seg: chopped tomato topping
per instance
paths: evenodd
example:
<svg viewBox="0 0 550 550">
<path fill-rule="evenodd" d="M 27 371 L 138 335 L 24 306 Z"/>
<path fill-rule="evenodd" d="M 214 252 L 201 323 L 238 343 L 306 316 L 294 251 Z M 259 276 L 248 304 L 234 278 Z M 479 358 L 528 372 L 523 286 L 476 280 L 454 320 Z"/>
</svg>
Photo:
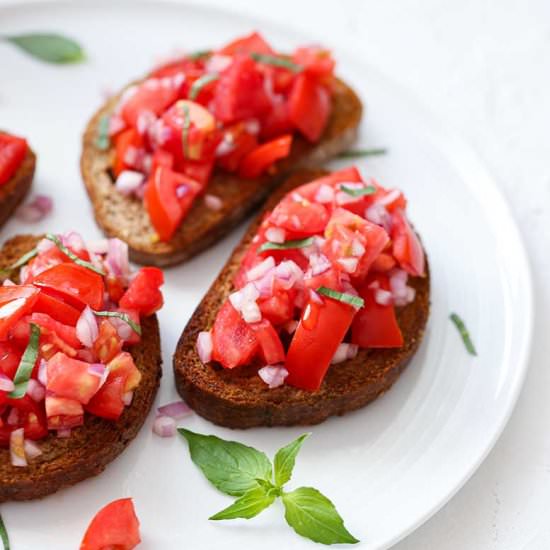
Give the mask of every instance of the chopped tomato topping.
<svg viewBox="0 0 550 550">
<path fill-rule="evenodd" d="M 0 133 L 0 186 L 8 182 L 19 168 L 23 162 L 28 149 L 27 143 L 25 139 L 3 133 Z"/>
<path fill-rule="evenodd" d="M 251 324 L 250 326 L 254 332 L 259 345 L 261 357 L 267 365 L 272 365 L 284 362 L 285 356 L 284 348 L 276 330 L 268 320 L 263 320 L 258 323 Z"/>
<path fill-rule="evenodd" d="M 39 290 L 31 286 L 22 285 L 20 286 L 4 286 L 0 287 L 0 340 L 4 339 L 12 327 L 25 315 L 30 312 L 35 303 L 38 298 Z"/>
<path fill-rule="evenodd" d="M 393 254 L 398 263 L 412 276 L 425 276 L 425 259 L 423 249 L 418 237 L 401 210 L 396 210 L 392 217 L 392 224 Z"/>
<path fill-rule="evenodd" d="M 292 139 L 292 135 L 285 135 L 260 145 L 244 156 L 241 162 L 239 174 L 245 178 L 257 178 L 277 161 L 286 157 L 290 154 Z"/>
<path fill-rule="evenodd" d="M 123 412 L 125 407 L 123 398 L 124 392 L 124 379 L 120 377 L 109 376 L 103 385 L 86 406 L 86 411 L 96 416 L 114 421 L 118 420 Z"/>
<path fill-rule="evenodd" d="M 254 32 L 249 35 L 238 38 L 231 42 L 220 50 L 220 54 L 224 55 L 247 54 L 253 53 L 270 54 L 274 54 L 275 52 L 261 35 L 257 32 Z"/>
<path fill-rule="evenodd" d="M 128 162 L 132 155 L 136 155 L 138 151 L 142 149 L 144 144 L 142 136 L 134 128 L 130 128 L 123 131 L 115 137 L 115 163 L 113 170 L 115 177 L 125 170 L 130 170 L 135 168 L 134 163 Z"/>
<path fill-rule="evenodd" d="M 164 283 L 164 276 L 160 269 L 153 267 L 146 267 L 140 269 L 136 274 L 126 292 L 120 301 L 120 307 L 138 311 L 141 315 L 148 316 L 152 314 L 162 307 L 163 303 L 163 299 L 162 294 L 159 289 Z"/>
</svg>

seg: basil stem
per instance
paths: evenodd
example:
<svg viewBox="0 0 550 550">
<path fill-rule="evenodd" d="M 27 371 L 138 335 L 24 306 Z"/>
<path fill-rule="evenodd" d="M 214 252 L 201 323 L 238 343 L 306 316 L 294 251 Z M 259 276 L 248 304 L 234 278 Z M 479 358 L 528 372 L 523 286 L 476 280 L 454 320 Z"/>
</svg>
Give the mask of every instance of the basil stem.
<svg viewBox="0 0 550 550">
<path fill-rule="evenodd" d="M 5 268 L 0 270 L 0 276 L 4 276 L 8 277 L 12 272 L 20 268 L 29 262 L 33 258 L 38 254 L 38 249 L 34 248 L 19 258 L 17 261 Z"/>
<path fill-rule="evenodd" d="M 27 390 L 28 383 L 35 365 L 38 355 L 38 351 L 40 332 L 39 326 L 33 323 L 30 323 L 30 337 L 29 342 L 24 352 L 14 378 L 15 389 L 7 396 L 13 399 L 18 399 L 23 397 Z"/>
<path fill-rule="evenodd" d="M 375 194 L 377 189 L 373 186 L 369 186 L 362 188 L 352 188 L 345 185 L 341 185 L 341 190 L 346 193 L 353 197 L 358 197 L 370 195 Z"/>
<path fill-rule="evenodd" d="M 372 156 L 386 155 L 388 151 L 386 148 L 374 148 L 372 149 L 365 149 L 351 150 L 345 151 L 339 154 L 337 158 L 354 158 Z"/>
<path fill-rule="evenodd" d="M 322 286 L 317 289 L 317 292 L 328 297 L 348 304 L 361 309 L 364 305 L 364 300 L 360 297 L 354 295 L 341 292 Z"/>
<path fill-rule="evenodd" d="M 303 67 L 286 58 L 267 54 L 256 53 L 254 52 L 249 55 L 255 60 L 255 61 L 269 65 L 285 68 L 293 72 L 298 73 L 303 71 Z"/>
<path fill-rule="evenodd" d="M 477 352 L 471 339 L 469 332 L 466 327 L 462 319 L 455 313 L 451 313 L 450 316 L 451 321 L 453 322 L 462 338 L 464 344 L 468 352 L 469 353 L 474 356 L 477 356 Z"/>
<path fill-rule="evenodd" d="M 198 50 L 198 51 L 190 53 L 185 56 L 186 58 L 187 59 L 195 61 L 203 59 L 210 56 L 212 54 L 212 50 Z"/>
<path fill-rule="evenodd" d="M 194 101 L 198 96 L 201 91 L 206 85 L 219 79 L 219 75 L 216 73 L 209 73 L 211 74 L 206 74 L 197 79 L 192 85 L 189 94 L 189 99 Z"/>
<path fill-rule="evenodd" d="M 283 243 L 276 243 L 267 241 L 260 246 L 258 252 L 263 252 L 267 250 L 280 250 L 295 249 L 304 248 L 313 244 L 313 237 L 297 240 L 290 240 Z"/>
<path fill-rule="evenodd" d="M 136 323 L 126 314 L 121 312 L 105 311 L 92 311 L 96 316 L 105 317 L 110 317 L 119 318 L 130 326 L 134 332 L 141 336 L 142 332 L 140 326 Z"/>
<path fill-rule="evenodd" d="M 2 516 L 0 516 L 0 540 L 2 540 L 4 550 L 10 550 L 10 544 L 8 535 L 6 527 L 4 522 Z"/>
<path fill-rule="evenodd" d="M 100 275 L 105 277 L 105 272 L 95 266 L 91 263 L 81 259 L 77 256 L 69 249 L 68 249 L 56 235 L 49 233 L 44 237 L 51 241 L 66 255 L 76 264 L 91 270 Z"/>
</svg>

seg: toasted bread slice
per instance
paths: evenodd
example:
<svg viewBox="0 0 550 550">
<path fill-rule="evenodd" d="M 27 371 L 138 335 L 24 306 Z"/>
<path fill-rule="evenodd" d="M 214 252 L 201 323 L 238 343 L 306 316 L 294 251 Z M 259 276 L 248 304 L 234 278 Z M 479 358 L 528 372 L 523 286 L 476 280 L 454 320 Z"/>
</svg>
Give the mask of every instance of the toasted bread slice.
<svg viewBox="0 0 550 550">
<path fill-rule="evenodd" d="M 117 457 L 137 434 L 143 424 L 152 405 L 160 382 L 161 372 L 161 357 L 159 328 L 157 319 L 155 315 L 142 320 L 142 341 L 128 349 L 142 375 L 141 382 L 135 391 L 131 405 L 126 407 L 120 419 L 115 422 L 86 414 L 84 425 L 72 430 L 70 438 L 64 439 L 51 435 L 39 442 L 43 455 L 29 461 L 25 468 L 11 466 L 9 449 L 0 449 L 0 502 L 15 500 L 19 501 L 40 498 L 102 472 L 109 463 Z M 7 241 L 0 252 L 0 269 L 10 265 L 35 246 L 40 237 L 30 235 L 21 235 Z"/>
<path fill-rule="evenodd" d="M 31 187 L 35 170 L 36 158 L 35 154 L 29 147 L 25 157 L 21 165 L 9 181 L 0 187 L 0 227 L 6 222 L 27 194 Z"/>
<path fill-rule="evenodd" d="M 397 310 L 397 318 L 404 337 L 404 347 L 397 349 L 362 349 L 354 359 L 331 366 L 319 391 L 313 392 L 302 390 L 286 385 L 271 389 L 257 376 L 258 364 L 226 370 L 216 363 L 203 364 L 200 360 L 195 346 L 198 333 L 211 327 L 220 308 L 233 289 L 232 280 L 240 266 L 241 261 L 258 229 L 262 215 L 251 226 L 217 278 L 197 308 L 180 337 L 173 360 L 174 373 L 178 391 L 185 401 L 200 415 L 217 424 L 232 428 L 248 428 L 257 426 L 310 425 L 319 423 L 333 415 L 341 415 L 364 406 L 389 389 L 410 360 L 421 342 L 429 313 L 430 301 L 429 295 L 430 283 L 429 275 L 423 278 L 411 278 L 408 283 L 416 289 L 416 297 L 413 303 Z M 265 210 L 271 210 L 287 191 L 327 173 L 318 171 L 295 174 L 266 203 Z"/>
<path fill-rule="evenodd" d="M 141 199 L 125 197 L 115 189 L 110 171 L 114 154 L 112 148 L 103 152 L 96 145 L 100 121 L 112 113 L 119 100 L 120 95 L 111 99 L 93 116 L 84 133 L 81 161 L 81 171 L 87 191 L 93 205 L 95 219 L 100 227 L 108 236 L 120 238 L 129 244 L 131 260 L 143 264 L 165 266 L 181 263 L 216 242 L 261 204 L 273 189 L 292 171 L 301 167 L 318 165 L 348 148 L 355 139 L 362 112 L 361 101 L 352 89 L 340 80 L 335 80 L 332 113 L 321 140 L 313 145 L 296 134 L 290 156 L 276 164 L 276 173 L 251 180 L 244 180 L 233 174 L 220 170 L 215 170 L 206 191 L 220 198 L 223 204 L 221 210 L 215 211 L 207 207 L 201 198 L 197 199 L 190 212 L 169 242 L 158 242 L 154 240 L 155 233 Z"/>
</svg>

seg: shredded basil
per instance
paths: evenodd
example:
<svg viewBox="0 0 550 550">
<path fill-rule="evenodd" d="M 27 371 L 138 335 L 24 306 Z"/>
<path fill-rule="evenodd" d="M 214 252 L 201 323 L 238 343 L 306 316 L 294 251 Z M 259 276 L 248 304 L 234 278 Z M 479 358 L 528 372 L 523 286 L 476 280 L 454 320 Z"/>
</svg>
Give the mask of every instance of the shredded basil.
<svg viewBox="0 0 550 550">
<path fill-rule="evenodd" d="M 189 158 L 189 137 L 190 121 L 190 117 L 189 108 L 187 104 L 182 105 L 183 115 L 182 140 L 183 154 L 185 158 Z"/>
<path fill-rule="evenodd" d="M 198 96 L 201 91 L 206 85 L 219 79 L 219 75 L 216 73 L 209 73 L 211 74 L 206 74 L 197 79 L 192 85 L 189 94 L 189 99 L 194 101 Z"/>
<path fill-rule="evenodd" d="M 364 300 L 357 296 L 350 294 L 344 293 L 322 286 L 317 289 L 317 292 L 326 296 L 348 304 L 361 309 L 364 305 Z"/>
<path fill-rule="evenodd" d="M 132 329 L 136 333 L 141 336 L 142 332 L 141 327 L 137 324 L 126 314 L 121 312 L 105 311 L 92 311 L 96 316 L 107 317 L 113 317 L 118 318 L 127 323 Z"/>
<path fill-rule="evenodd" d="M 85 57 L 84 51 L 80 45 L 72 39 L 58 34 L 48 33 L 31 33 L 25 34 L 6 36 L 0 38 L 5 40 L 17 46 L 30 55 L 45 62 L 57 64 L 76 63 L 83 61 Z"/>
<path fill-rule="evenodd" d="M 464 344 L 468 352 L 469 353 L 474 356 L 477 356 L 477 352 L 471 339 L 469 332 L 466 327 L 463 321 L 457 313 L 451 313 L 450 316 L 451 321 L 453 322 L 462 338 Z"/>
<path fill-rule="evenodd" d="M 105 273 L 102 270 L 98 268 L 91 263 L 81 259 L 77 256 L 61 242 L 61 241 L 55 234 L 47 233 L 46 238 L 51 241 L 66 255 L 76 264 L 91 270 L 100 275 L 104 277 Z"/>
<path fill-rule="evenodd" d="M 40 335 L 40 330 L 39 326 L 33 323 L 30 323 L 30 337 L 29 342 L 22 357 L 14 378 L 15 389 L 7 396 L 13 399 L 18 399 L 23 397 L 27 390 L 28 383 L 35 365 L 38 354 L 39 339 Z"/>
<path fill-rule="evenodd" d="M 303 71 L 303 67 L 286 58 L 272 55 L 253 52 L 250 55 L 255 61 L 269 65 L 285 68 L 293 72 L 298 73 Z"/>
<path fill-rule="evenodd" d="M 110 118 L 109 115 L 105 115 L 100 118 L 98 126 L 98 133 L 96 139 L 95 144 L 98 149 L 103 151 L 108 150 L 110 146 L 109 129 L 109 122 Z"/>
<path fill-rule="evenodd" d="M 199 50 L 186 55 L 187 60 L 188 59 L 194 61 L 200 60 L 210 56 L 213 52 L 210 50 Z"/>
<path fill-rule="evenodd" d="M 345 185 L 341 185 L 341 190 L 346 193 L 354 197 L 358 197 L 370 195 L 376 193 L 376 187 L 372 186 L 368 186 L 363 188 L 352 188 Z"/>
<path fill-rule="evenodd" d="M 2 516 L 0 516 L 0 540 L 1 538 L 3 544 L 4 550 L 10 550 L 10 544 L 8 535 L 6 527 L 4 522 Z"/>
<path fill-rule="evenodd" d="M 14 271 L 20 268 L 29 262 L 33 258 L 38 254 L 38 249 L 34 248 L 22 256 L 15 262 L 9 266 L 1 270 L 0 271 L 0 277 L 7 277 Z"/>
<path fill-rule="evenodd" d="M 266 242 L 261 245 L 258 252 L 263 252 L 267 250 L 280 250 L 295 249 L 304 248 L 313 244 L 314 240 L 313 236 L 305 239 L 295 240 L 290 240 L 283 243 Z"/>
<path fill-rule="evenodd" d="M 365 149 L 351 150 L 345 151 L 339 154 L 337 158 L 354 158 L 370 156 L 374 156 L 385 155 L 389 151 L 385 148 L 374 148 L 372 149 Z"/>
</svg>

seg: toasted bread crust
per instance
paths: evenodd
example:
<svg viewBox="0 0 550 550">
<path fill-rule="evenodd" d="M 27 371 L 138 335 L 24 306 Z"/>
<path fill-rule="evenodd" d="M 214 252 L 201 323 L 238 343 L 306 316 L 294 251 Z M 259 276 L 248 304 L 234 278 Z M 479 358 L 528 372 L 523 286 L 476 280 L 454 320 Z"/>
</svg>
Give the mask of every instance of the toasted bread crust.
<svg viewBox="0 0 550 550">
<path fill-rule="evenodd" d="M 215 170 L 209 183 L 207 192 L 219 197 L 224 205 L 218 212 L 208 208 L 202 199 L 198 199 L 170 242 L 153 242 L 154 230 L 141 200 L 126 197 L 115 189 L 109 171 L 113 161 L 114 150 L 101 151 L 96 146 L 99 124 L 102 118 L 113 112 L 121 94 L 109 100 L 93 117 L 84 132 L 81 171 L 85 185 L 93 206 L 96 222 L 107 235 L 120 238 L 129 244 L 131 260 L 143 264 L 166 266 L 183 262 L 217 241 L 262 203 L 272 190 L 281 183 L 284 177 L 297 168 L 312 166 L 328 160 L 349 147 L 355 139 L 362 112 L 361 101 L 352 89 L 340 80 L 335 80 L 332 114 L 319 143 L 311 144 L 299 136 L 295 135 L 290 156 L 276 164 L 277 173 L 252 180 L 245 180 L 221 170 Z"/>
<path fill-rule="evenodd" d="M 330 367 L 319 391 L 309 392 L 285 385 L 271 390 L 259 377 L 256 365 L 227 369 L 213 363 L 206 365 L 201 363 L 195 348 L 198 332 L 211 328 L 219 309 L 233 288 L 232 280 L 251 241 L 256 233 L 262 216 L 260 215 L 252 224 L 221 272 L 195 311 L 180 337 L 173 360 L 176 385 L 181 396 L 200 415 L 217 424 L 231 428 L 248 428 L 258 426 L 314 425 L 333 415 L 341 415 L 364 406 L 389 389 L 415 353 L 422 339 L 429 314 L 430 300 L 429 296 L 430 284 L 429 276 L 411 279 L 409 283 L 417 290 L 414 302 L 398 310 L 397 316 L 404 338 L 404 347 L 397 349 L 378 349 L 360 350 L 356 358 Z M 271 210 L 286 192 L 325 173 L 317 171 L 297 174 L 275 193 L 265 206 L 265 210 Z"/>
<path fill-rule="evenodd" d="M 19 501 L 40 498 L 102 472 L 109 463 L 117 457 L 137 434 L 143 424 L 152 405 L 160 382 L 161 372 L 161 356 L 159 326 L 155 315 L 142 320 L 142 338 L 140 343 L 129 348 L 136 365 L 142 374 L 142 379 L 134 394 L 132 404 L 125 409 L 117 423 L 86 414 L 84 425 L 72 430 L 71 437 L 63 440 L 51 434 L 39 443 L 43 454 L 29 462 L 29 466 L 25 468 L 18 468 L 11 465 L 9 450 L 0 449 L 0 502 L 15 500 Z M 30 235 L 21 235 L 7 241 L 0 252 L 0 268 L 6 267 L 18 259 L 36 244 L 38 237 Z"/>
</svg>

